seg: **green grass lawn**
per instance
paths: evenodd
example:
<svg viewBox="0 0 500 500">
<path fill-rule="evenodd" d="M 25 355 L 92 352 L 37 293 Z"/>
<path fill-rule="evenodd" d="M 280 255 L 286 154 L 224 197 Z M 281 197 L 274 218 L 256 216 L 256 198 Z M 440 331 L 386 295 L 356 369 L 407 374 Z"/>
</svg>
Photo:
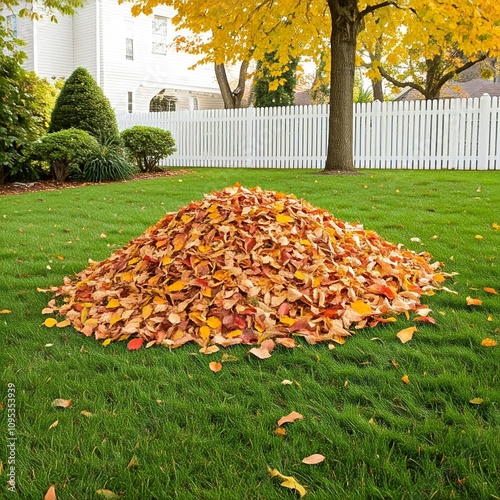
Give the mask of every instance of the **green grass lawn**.
<svg viewBox="0 0 500 500">
<path fill-rule="evenodd" d="M 0 309 L 12 312 L 0 315 L 0 498 L 16 498 L 7 488 L 9 465 L 8 384 L 15 384 L 15 479 L 19 499 L 39 499 L 53 483 L 59 499 L 106 499 L 98 490 L 110 490 L 125 499 L 291 499 L 299 497 L 268 474 L 268 466 L 294 478 L 307 489 L 307 499 L 500 499 L 500 348 L 480 345 L 486 337 L 500 342 L 500 296 L 483 291 L 484 286 L 500 290 L 500 215 L 500 172 L 364 171 L 360 176 L 321 176 L 312 171 L 212 169 L 194 169 L 184 176 L 0 197 Z M 420 324 L 412 340 L 404 345 L 395 337 L 398 331 L 414 324 L 403 316 L 395 323 L 362 330 L 332 351 L 325 345 L 307 345 L 293 350 L 278 347 L 267 361 L 248 356 L 248 346 L 235 346 L 209 356 L 199 354 L 197 345 L 188 345 L 173 351 L 160 347 L 128 352 L 124 342 L 105 346 L 68 328 L 45 328 L 41 311 L 52 296 L 37 292 L 86 267 L 89 258 L 100 261 L 161 218 L 164 213 L 238 181 L 242 184 L 293 193 L 347 221 L 359 221 L 385 238 L 419 252 L 426 251 L 445 264 L 445 271 L 460 273 L 444 285 L 458 294 L 442 291 L 425 299 L 438 324 Z M 279 417 L 297 410 L 304 418 L 287 425 L 286 437 L 274 434 Z M 224 352 L 237 357 L 218 373 L 211 372 L 207 363 L 220 360 Z M 304 465 L 301 459 L 314 453 L 325 455 L 325 461 L 317 465 Z M 55 398 L 72 399 L 72 405 L 64 410 L 50 405 Z M 482 306 L 467 306 L 466 297 L 481 299 Z M 482 404 L 469 403 L 475 397 L 483 400 Z M 400 380 L 407 374 L 409 385 Z"/>
</svg>

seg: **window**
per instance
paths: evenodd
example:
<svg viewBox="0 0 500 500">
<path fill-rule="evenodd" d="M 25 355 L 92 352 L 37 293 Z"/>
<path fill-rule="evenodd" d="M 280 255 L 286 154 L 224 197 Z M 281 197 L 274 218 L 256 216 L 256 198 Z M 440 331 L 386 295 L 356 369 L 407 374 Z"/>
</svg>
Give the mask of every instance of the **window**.
<svg viewBox="0 0 500 500">
<path fill-rule="evenodd" d="M 133 27 L 133 22 L 126 20 L 125 23 L 125 47 L 126 47 L 125 51 L 127 60 L 134 60 L 134 50 Z"/>
<path fill-rule="evenodd" d="M 6 18 L 6 23 L 7 31 L 11 31 L 12 37 L 17 38 L 18 34 L 17 27 L 17 19 L 16 15 L 7 15 Z"/>
<path fill-rule="evenodd" d="M 132 113 L 133 111 L 133 92 L 127 92 L 127 105 L 128 113 Z"/>
<path fill-rule="evenodd" d="M 193 110 L 198 110 L 199 108 L 198 98 L 197 97 L 193 97 Z"/>
<path fill-rule="evenodd" d="M 176 111 L 177 105 L 177 98 L 171 95 L 166 95 L 162 93 L 165 91 L 162 91 L 154 97 L 150 102 L 150 112 L 171 112 Z"/>
<path fill-rule="evenodd" d="M 160 16 L 154 16 L 152 23 L 152 52 L 155 54 L 160 54 L 164 55 L 167 51 L 167 34 L 168 18 Z"/>
</svg>

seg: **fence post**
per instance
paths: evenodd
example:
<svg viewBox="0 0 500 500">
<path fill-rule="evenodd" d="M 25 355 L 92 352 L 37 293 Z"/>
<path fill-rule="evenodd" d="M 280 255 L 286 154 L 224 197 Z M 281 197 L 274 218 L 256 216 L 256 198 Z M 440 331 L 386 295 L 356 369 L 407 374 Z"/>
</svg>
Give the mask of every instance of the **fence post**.
<svg viewBox="0 0 500 500">
<path fill-rule="evenodd" d="M 246 126 L 246 137 L 245 160 L 245 166 L 250 168 L 254 167 L 255 146 L 254 142 L 255 138 L 254 130 L 255 126 L 254 119 L 255 121 L 255 108 L 251 106 L 246 109 L 246 118 L 245 122 Z"/>
<path fill-rule="evenodd" d="M 480 98 L 479 115 L 478 146 L 477 157 L 477 170 L 487 170 L 489 167 L 489 163 L 488 159 L 489 155 L 489 139 L 491 112 L 491 97 L 486 93 Z"/>
</svg>

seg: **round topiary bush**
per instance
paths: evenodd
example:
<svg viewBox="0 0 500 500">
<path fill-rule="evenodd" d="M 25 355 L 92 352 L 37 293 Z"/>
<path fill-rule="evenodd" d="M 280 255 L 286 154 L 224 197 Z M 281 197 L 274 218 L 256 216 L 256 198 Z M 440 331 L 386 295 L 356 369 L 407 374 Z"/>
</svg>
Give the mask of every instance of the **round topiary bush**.
<svg viewBox="0 0 500 500">
<path fill-rule="evenodd" d="M 49 161 L 52 174 L 55 180 L 62 182 L 66 180 L 72 171 L 78 173 L 85 162 L 90 155 L 98 150 L 98 141 L 88 133 L 82 130 L 74 129 L 70 129 L 48 134 L 31 145 L 31 156 L 34 161 Z"/>
<path fill-rule="evenodd" d="M 121 134 L 122 141 L 129 153 L 134 159 L 139 169 L 144 172 L 151 172 L 159 169 L 159 163 L 161 159 L 172 154 L 176 151 L 175 142 L 170 132 L 156 127 L 140 126 L 136 126 L 125 130 Z"/>
<path fill-rule="evenodd" d="M 101 89 L 90 74 L 85 68 L 79 67 L 72 74 L 65 83 L 58 97 L 52 113 L 49 129 L 49 133 L 74 128 L 84 130 L 97 137 L 101 136 L 108 137 L 120 137 L 115 114 L 108 99 L 104 95 Z"/>
</svg>

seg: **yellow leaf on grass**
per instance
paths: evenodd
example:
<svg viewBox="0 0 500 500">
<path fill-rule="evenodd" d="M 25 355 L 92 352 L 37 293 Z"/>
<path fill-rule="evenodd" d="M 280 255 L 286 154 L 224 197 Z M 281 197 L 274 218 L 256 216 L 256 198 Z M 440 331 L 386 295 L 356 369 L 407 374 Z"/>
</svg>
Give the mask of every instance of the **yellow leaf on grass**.
<svg viewBox="0 0 500 500">
<path fill-rule="evenodd" d="M 482 340 L 481 345 L 487 347 L 493 347 L 497 345 L 497 343 L 494 339 L 488 338 L 486 338 Z"/>
<path fill-rule="evenodd" d="M 290 476 L 286 476 L 282 474 L 276 469 L 267 468 L 269 473 L 270 473 L 271 477 L 278 477 L 283 480 L 284 480 L 281 484 L 281 486 L 291 489 L 296 490 L 299 494 L 301 498 L 307 494 L 306 490 L 294 477 Z"/>
<path fill-rule="evenodd" d="M 480 405 L 485 401 L 481 398 L 474 398 L 469 401 L 472 404 L 476 405 Z"/>
<path fill-rule="evenodd" d="M 214 316 L 212 316 L 207 319 L 207 325 L 212 328 L 214 329 L 218 329 L 220 328 L 222 324 L 220 320 L 216 317 Z"/>
<path fill-rule="evenodd" d="M 106 308 L 110 309 L 117 308 L 120 306 L 120 303 L 118 299 L 111 299 L 106 306 Z"/>
<path fill-rule="evenodd" d="M 352 303 L 351 304 L 351 308 L 360 315 L 362 316 L 367 315 L 372 313 L 372 309 L 370 305 L 364 301 L 362 300 L 357 300 Z"/>
<path fill-rule="evenodd" d="M 110 344 L 112 341 L 112 339 L 110 338 L 108 338 L 104 340 L 102 344 L 102 346 L 106 346 Z"/>
<path fill-rule="evenodd" d="M 79 413 L 87 417 L 92 417 L 93 415 L 94 414 L 90 412 L 85 410 L 83 410 Z"/>
<path fill-rule="evenodd" d="M 0 314 L 10 314 L 11 312 L 10 310 L 4 309 L 2 310 L 0 310 Z"/>
<path fill-rule="evenodd" d="M 44 322 L 43 324 L 47 327 L 51 328 L 57 324 L 58 323 L 56 319 L 52 318 L 47 318 Z"/>
<path fill-rule="evenodd" d="M 402 330 L 398 332 L 396 336 L 399 338 L 402 343 L 405 343 L 412 339 L 414 333 L 418 331 L 416 327 L 409 327 L 407 328 Z"/>
<path fill-rule="evenodd" d="M 292 222 L 293 222 L 294 218 L 288 215 L 279 213 L 276 217 L 276 221 L 281 224 Z"/>
<path fill-rule="evenodd" d="M 494 223 L 493 222 L 492 227 L 494 230 L 498 230 L 500 229 L 500 225 L 496 223 Z"/>
<path fill-rule="evenodd" d="M 405 374 L 405 376 L 404 374 L 402 378 L 401 376 L 401 380 L 406 384 L 409 384 L 410 382 L 408 375 Z"/>
<path fill-rule="evenodd" d="M 96 490 L 96 492 L 97 494 L 102 496 L 105 498 L 115 500 L 121 498 L 117 494 L 109 490 L 105 489 L 98 489 L 100 490 Z"/>
<path fill-rule="evenodd" d="M 473 298 L 468 296 L 467 298 L 466 296 L 466 302 L 468 306 L 480 306 L 482 305 L 482 301 L 479 299 Z"/>
<path fill-rule="evenodd" d="M 483 238 L 483 236 L 478 234 L 479 235 L 475 235 L 475 239 L 482 240 Z"/>
<path fill-rule="evenodd" d="M 50 430 L 51 429 L 55 428 L 59 423 L 59 421 L 57 420 L 55 421 L 50 425 L 48 429 Z"/>
</svg>

